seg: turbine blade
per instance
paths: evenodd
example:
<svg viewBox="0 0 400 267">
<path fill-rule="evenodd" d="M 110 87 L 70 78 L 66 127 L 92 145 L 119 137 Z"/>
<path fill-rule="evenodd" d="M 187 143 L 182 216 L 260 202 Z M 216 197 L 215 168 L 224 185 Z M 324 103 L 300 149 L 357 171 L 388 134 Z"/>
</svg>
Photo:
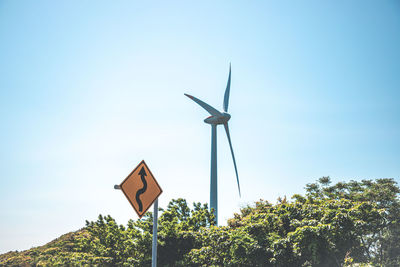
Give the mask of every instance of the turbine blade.
<svg viewBox="0 0 400 267">
<path fill-rule="evenodd" d="M 239 180 L 237 169 L 235 158 L 234 154 L 230 137 L 228 124 L 226 123 L 224 123 L 224 125 L 226 133 L 230 147 L 231 152 L 235 169 L 235 170 L 237 181 L 238 188 L 239 194 L 240 197 L 241 195 Z"/>
<path fill-rule="evenodd" d="M 226 113 L 228 111 L 229 97 L 230 91 L 231 75 L 231 64 L 229 70 L 229 74 L 226 90 L 224 95 L 224 99 L 223 108 Z"/>
<path fill-rule="evenodd" d="M 216 116 L 222 116 L 221 112 L 220 112 L 216 109 L 206 103 L 202 101 L 197 98 L 187 94 L 183 94 L 188 97 L 198 104 L 211 114 L 211 115 Z"/>
</svg>

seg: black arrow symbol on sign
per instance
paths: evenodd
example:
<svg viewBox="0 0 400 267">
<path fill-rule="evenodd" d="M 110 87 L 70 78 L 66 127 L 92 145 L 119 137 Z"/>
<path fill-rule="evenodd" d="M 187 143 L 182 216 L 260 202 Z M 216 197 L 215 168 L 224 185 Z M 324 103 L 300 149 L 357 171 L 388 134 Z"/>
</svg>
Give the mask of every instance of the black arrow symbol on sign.
<svg viewBox="0 0 400 267">
<path fill-rule="evenodd" d="M 140 177 L 141 175 L 141 180 L 143 184 L 143 187 L 137 191 L 136 196 L 136 200 L 139 206 L 139 212 L 142 212 L 143 208 L 143 205 L 139 197 L 142 194 L 146 191 L 147 187 L 147 183 L 145 179 L 145 175 L 146 177 L 147 175 L 145 171 L 144 167 L 142 167 L 139 173 Z"/>
</svg>

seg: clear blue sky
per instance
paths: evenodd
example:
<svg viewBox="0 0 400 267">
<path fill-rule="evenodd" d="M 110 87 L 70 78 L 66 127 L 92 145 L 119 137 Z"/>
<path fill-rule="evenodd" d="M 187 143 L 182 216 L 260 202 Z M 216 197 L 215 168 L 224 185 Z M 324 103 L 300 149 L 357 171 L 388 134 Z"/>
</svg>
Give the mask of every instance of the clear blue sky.
<svg viewBox="0 0 400 267">
<path fill-rule="evenodd" d="M 389 177 L 400 180 L 400 5 L 398 1 L 255 1 L 158 1 L 24 1 L 1 0 L 0 5 L 0 213 L 0 252 L 25 249 L 46 243 L 64 233 L 82 228 L 86 220 L 95 220 L 98 214 L 110 214 L 123 224 L 137 216 L 121 192 L 113 189 L 113 185 L 121 182 L 143 158 L 164 190 L 159 205 L 164 208 L 171 198 L 183 197 L 190 201 L 209 202 L 210 126 L 202 122 L 208 114 L 182 94 L 189 93 L 221 109 L 228 74 L 229 62 L 232 62 L 232 84 L 229 110 L 232 116 L 230 128 L 242 189 L 242 199 L 238 195 L 230 152 L 222 127 L 218 132 L 218 162 L 220 223 L 224 224 L 242 206 L 262 198 L 275 202 L 278 196 L 304 192 L 304 185 L 329 174 L 334 182 Z"/>
</svg>

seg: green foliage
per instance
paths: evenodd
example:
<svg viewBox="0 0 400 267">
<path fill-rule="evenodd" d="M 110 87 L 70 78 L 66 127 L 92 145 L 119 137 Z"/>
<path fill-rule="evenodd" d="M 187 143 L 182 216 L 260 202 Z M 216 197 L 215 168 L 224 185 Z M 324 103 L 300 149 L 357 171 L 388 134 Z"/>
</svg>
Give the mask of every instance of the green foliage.
<svg viewBox="0 0 400 267">
<path fill-rule="evenodd" d="M 400 213 L 399 188 L 393 179 L 384 179 L 343 182 L 332 185 L 329 177 L 322 177 L 316 183 L 306 184 L 306 195 L 294 195 L 291 201 L 280 197 L 275 205 L 261 199 L 251 206 L 244 207 L 228 221 L 228 226 L 218 227 L 214 225 L 214 215 L 208 211 L 208 206 L 195 203 L 191 209 L 184 199 L 172 200 L 165 210 L 160 209 L 158 236 L 158 266 L 322 266 L 400 266 Z M 100 215 L 95 222 L 86 222 L 86 227 L 79 231 L 65 235 L 44 246 L 21 252 L 10 252 L 0 256 L 0 266 L 151 266 L 152 213 L 148 212 L 141 220 L 130 220 L 126 226 L 118 225 L 112 217 Z"/>
<path fill-rule="evenodd" d="M 319 183 L 308 184 L 306 187 L 308 200 L 316 198 L 321 199 L 346 199 L 355 202 L 361 203 L 363 213 L 358 214 L 362 219 L 357 223 L 361 224 L 358 235 L 361 243 L 358 250 L 360 255 L 357 256 L 357 259 L 371 262 L 378 266 L 400 266 L 400 202 L 399 197 L 400 189 L 394 180 L 386 178 L 374 181 L 370 180 L 362 180 L 361 182 L 353 181 L 346 183 L 338 183 L 329 187 L 330 181 L 329 177 L 324 177 L 319 180 Z M 380 210 L 378 215 L 375 213 L 375 209 Z M 320 182 L 324 178 L 325 183 Z"/>
<path fill-rule="evenodd" d="M 111 263 L 112 258 L 103 258 L 80 250 L 79 243 L 82 238 L 85 238 L 90 234 L 84 229 L 75 232 L 66 234 L 43 246 L 20 252 L 9 252 L 0 256 L 0 266 L 100 266 L 98 265 L 104 266 Z"/>
</svg>

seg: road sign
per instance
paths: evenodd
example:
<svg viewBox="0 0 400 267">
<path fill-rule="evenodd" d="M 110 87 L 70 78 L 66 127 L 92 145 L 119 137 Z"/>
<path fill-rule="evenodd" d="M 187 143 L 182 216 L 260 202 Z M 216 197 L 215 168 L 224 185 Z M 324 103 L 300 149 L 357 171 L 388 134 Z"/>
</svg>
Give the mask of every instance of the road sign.
<svg viewBox="0 0 400 267">
<path fill-rule="evenodd" d="M 121 189 L 140 218 L 144 215 L 144 214 L 158 197 L 162 192 L 162 190 L 144 161 L 143 159 L 138 166 L 132 171 L 120 185 Z"/>
</svg>

